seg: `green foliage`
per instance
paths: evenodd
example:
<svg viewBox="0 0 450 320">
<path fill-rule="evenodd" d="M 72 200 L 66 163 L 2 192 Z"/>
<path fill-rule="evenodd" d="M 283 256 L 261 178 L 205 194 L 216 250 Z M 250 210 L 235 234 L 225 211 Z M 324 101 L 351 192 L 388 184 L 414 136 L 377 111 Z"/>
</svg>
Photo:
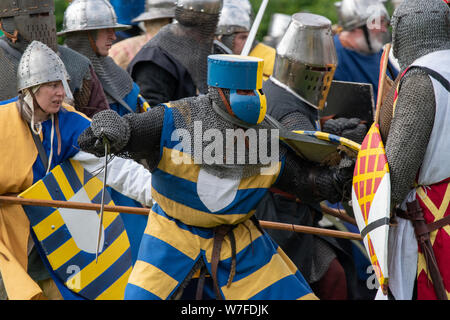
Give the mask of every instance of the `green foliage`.
<svg viewBox="0 0 450 320">
<path fill-rule="evenodd" d="M 64 12 L 68 5 L 69 5 L 69 1 L 65 0 L 55 0 L 55 8 L 56 24 L 57 30 L 58 32 L 62 30 Z M 61 44 L 65 41 L 63 37 L 58 37 L 58 43 Z"/>
<path fill-rule="evenodd" d="M 263 36 L 267 33 L 272 14 L 277 13 L 282 13 L 291 15 L 298 12 L 308 12 L 324 16 L 331 20 L 333 24 L 337 22 L 337 16 L 334 4 L 335 0 L 269 0 L 267 7 L 257 34 L 257 39 L 261 40 Z M 254 13 L 255 17 L 262 2 L 262 0 L 250 0 Z"/>
</svg>

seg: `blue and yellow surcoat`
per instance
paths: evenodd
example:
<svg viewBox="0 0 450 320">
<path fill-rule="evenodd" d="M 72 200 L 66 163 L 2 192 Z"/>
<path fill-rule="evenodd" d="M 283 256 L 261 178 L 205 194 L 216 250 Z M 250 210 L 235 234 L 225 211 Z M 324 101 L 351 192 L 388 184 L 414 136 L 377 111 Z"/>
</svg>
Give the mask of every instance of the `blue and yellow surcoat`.
<svg viewBox="0 0 450 320">
<path fill-rule="evenodd" d="M 192 271 L 199 259 L 203 260 L 210 275 L 214 234 L 213 228 L 220 225 L 235 225 L 232 231 L 236 242 L 236 272 L 230 285 L 227 285 L 232 261 L 232 252 L 229 238 L 225 236 L 218 265 L 217 278 L 221 293 L 225 299 L 295 299 L 316 298 L 301 274 L 291 261 L 266 233 L 262 233 L 249 218 L 253 215 L 257 204 L 278 177 L 284 164 L 280 161 L 271 175 L 256 175 L 233 183 L 223 180 L 223 185 L 230 188 L 224 194 L 227 201 L 224 205 L 215 207 L 202 196 L 200 183 L 206 182 L 201 166 L 194 163 L 191 157 L 175 148 L 179 141 L 172 141 L 171 136 L 175 129 L 172 109 L 165 105 L 165 115 L 160 148 L 160 160 L 158 166 L 152 173 L 152 196 L 156 202 L 151 210 L 140 248 L 137 261 L 130 276 L 125 294 L 125 299 L 169 299 Z M 177 160 L 183 157 L 192 161 L 173 161 L 175 155 Z M 218 198 L 219 203 L 224 199 Z"/>
</svg>

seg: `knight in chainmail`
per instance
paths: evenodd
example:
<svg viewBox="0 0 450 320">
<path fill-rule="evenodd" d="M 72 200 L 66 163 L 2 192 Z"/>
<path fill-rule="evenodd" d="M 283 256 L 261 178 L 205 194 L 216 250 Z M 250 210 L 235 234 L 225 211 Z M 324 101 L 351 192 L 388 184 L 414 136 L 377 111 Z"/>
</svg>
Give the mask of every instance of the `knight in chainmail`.
<svg viewBox="0 0 450 320">
<path fill-rule="evenodd" d="M 100 83 L 88 59 L 80 54 L 68 48 L 57 45 L 56 26 L 53 0 L 40 1 L 38 5 L 29 8 L 21 1 L 18 6 L 16 1 L 5 0 L 0 3 L 0 18 L 1 24 L 0 28 L 4 34 L 0 39 L 0 100 L 7 100 L 17 96 L 17 70 L 21 56 L 29 44 L 34 40 L 41 41 L 57 52 L 64 63 L 71 79 L 70 88 L 73 95 L 73 101 L 70 101 L 77 110 L 91 116 L 97 112 L 109 108 Z"/>
<path fill-rule="evenodd" d="M 131 76 L 141 88 L 143 97 L 153 106 L 165 102 L 207 93 L 207 56 L 212 53 L 213 42 L 223 0 L 179 0 L 175 9 L 175 18 L 177 22 L 163 27 L 139 52 L 131 62 L 127 70 Z"/>
<path fill-rule="evenodd" d="M 334 41 L 338 58 L 338 64 L 334 78 L 335 80 L 364 83 L 370 83 L 373 87 L 374 100 L 377 101 L 380 64 L 384 44 L 389 43 L 391 35 L 388 28 L 390 19 L 389 15 L 382 1 L 378 0 L 343 0 L 335 3 L 338 16 L 338 25 L 340 30 L 334 37 Z M 395 79 L 398 73 L 393 63 L 389 62 L 390 78 Z"/>
<path fill-rule="evenodd" d="M 253 215 L 255 208 L 270 186 L 294 193 L 312 201 L 328 200 L 337 201 L 345 192 L 344 187 L 352 178 L 352 168 L 341 165 L 332 168 L 319 166 L 309 161 L 300 159 L 289 149 L 278 143 L 277 133 L 265 117 L 267 100 L 261 89 L 263 60 L 257 58 L 225 55 L 212 55 L 207 58 L 209 64 L 208 81 L 208 94 L 159 105 L 142 114 L 129 114 L 121 117 L 110 111 L 95 116 L 91 126 L 79 138 L 80 148 L 92 153 L 101 153 L 102 145 L 100 138 L 102 131 L 111 143 L 111 152 L 139 159 L 145 156 L 152 165 L 152 196 L 156 202 L 151 210 L 146 231 L 141 243 L 140 254 L 129 279 L 125 294 L 125 299 L 172 299 L 182 297 L 184 288 L 188 293 L 191 284 L 197 282 L 196 299 L 203 296 L 202 286 L 212 285 L 213 299 L 305 299 L 316 298 L 301 274 L 279 246 L 260 227 Z M 270 161 L 266 162 L 260 153 L 262 149 L 270 150 Z M 242 154 L 238 152 L 240 146 L 247 150 Z M 256 152 L 259 156 L 255 161 L 251 160 Z M 205 281 L 205 274 L 210 274 L 209 281 Z M 260 141 L 256 144 L 251 133 Z"/>
<path fill-rule="evenodd" d="M 221 13 L 216 32 L 216 39 L 214 42 L 214 53 L 219 54 L 241 54 L 247 41 L 252 24 L 253 17 L 252 6 L 248 0 L 224 0 L 223 7 Z M 274 48 L 253 39 L 248 55 L 260 58 L 264 60 L 263 80 L 265 80 L 272 75 L 276 52 Z"/>
<path fill-rule="evenodd" d="M 140 93 L 139 86 L 134 82 L 127 72 L 118 66 L 108 54 L 109 49 L 116 38 L 115 31 L 128 27 L 117 23 L 117 19 L 114 9 L 108 1 L 104 0 L 75 0 L 69 5 L 64 13 L 63 30 L 57 34 L 66 36 L 65 45 L 88 58 L 103 87 L 110 108 L 122 115 L 131 112 L 138 112 L 142 111 L 142 104 L 139 97 Z"/>
<path fill-rule="evenodd" d="M 336 65 L 336 55 L 331 33 L 331 22 L 323 16 L 305 13 L 298 13 L 293 15 L 291 24 L 278 45 L 274 73 L 262 86 L 267 98 L 267 112 L 289 130 L 315 131 L 320 129 L 318 109 L 323 109 Z M 355 270 L 352 259 L 346 250 L 333 238 L 275 230 L 267 231 L 294 262 L 320 298 L 327 299 L 357 299 Z M 272 188 L 257 207 L 256 216 L 260 219 L 318 227 L 323 215 L 319 202 L 310 201 L 307 194 L 297 195 Z M 324 125 L 323 131 L 342 136 L 361 143 L 368 128 L 356 118 L 351 119 L 340 118 L 328 120 Z M 309 47 L 303 44 L 303 41 L 310 43 L 313 48 L 323 48 L 312 52 Z M 336 203 L 342 200 L 337 195 L 330 203 Z M 321 46 L 316 46 L 314 41 L 320 42 Z M 313 71 L 313 63 L 316 70 L 322 71 Z"/>
<path fill-rule="evenodd" d="M 444 286 L 440 292 L 434 288 L 437 282 L 430 283 L 430 262 L 421 248 L 417 254 L 418 245 L 414 235 L 413 225 L 402 212 L 407 209 L 406 204 L 417 200 L 423 212 L 425 223 L 437 222 L 450 213 L 449 207 L 444 208 L 440 204 L 448 204 L 448 200 L 443 200 L 450 176 L 448 161 L 450 145 L 447 139 L 450 121 L 448 114 L 450 84 L 450 10 L 443 0 L 409 0 L 401 3 L 395 11 L 392 18 L 393 36 L 393 52 L 401 68 L 401 74 L 395 82 L 391 92 L 387 95 L 380 110 L 380 127 L 388 161 L 391 181 L 391 198 L 392 208 L 397 208 L 396 224 L 390 229 L 389 240 L 389 287 L 394 299 L 427 299 L 446 298 L 450 290 L 448 274 L 449 266 L 447 262 L 450 252 L 448 237 L 443 229 L 431 229 L 429 236 L 432 240 L 432 248 Z"/>
</svg>

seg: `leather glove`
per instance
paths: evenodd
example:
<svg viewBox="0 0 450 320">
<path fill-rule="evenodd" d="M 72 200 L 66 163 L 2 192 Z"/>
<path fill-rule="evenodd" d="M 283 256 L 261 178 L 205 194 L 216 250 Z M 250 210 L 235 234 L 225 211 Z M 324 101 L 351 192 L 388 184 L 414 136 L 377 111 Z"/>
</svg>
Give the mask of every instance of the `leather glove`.
<svg viewBox="0 0 450 320">
<path fill-rule="evenodd" d="M 323 131 L 329 133 L 349 139 L 360 144 L 362 143 L 367 133 L 368 129 L 366 125 L 358 118 L 339 118 L 337 119 L 331 119 L 325 122 L 323 126 Z"/>
<path fill-rule="evenodd" d="M 105 152 L 103 138 L 107 139 L 109 143 L 111 153 L 119 153 L 127 144 L 130 137 L 130 127 L 127 121 L 112 110 L 106 110 L 93 115 L 91 126 L 84 130 L 78 138 L 78 144 L 83 151 L 91 153 L 99 157 L 105 156 Z"/>
</svg>

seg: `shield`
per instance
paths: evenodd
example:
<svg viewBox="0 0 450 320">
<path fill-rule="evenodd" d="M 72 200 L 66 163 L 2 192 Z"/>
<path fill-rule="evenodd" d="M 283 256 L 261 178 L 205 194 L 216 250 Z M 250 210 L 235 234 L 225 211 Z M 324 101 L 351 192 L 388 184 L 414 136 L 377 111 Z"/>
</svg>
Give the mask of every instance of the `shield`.
<svg viewBox="0 0 450 320">
<path fill-rule="evenodd" d="M 352 190 L 352 204 L 354 215 L 366 249 L 373 267 L 379 284 L 384 295 L 387 295 L 388 289 L 388 240 L 390 213 L 391 187 L 389 169 L 388 163 L 379 127 L 379 112 L 382 98 L 379 98 L 377 102 L 377 111 L 374 122 L 362 143 L 361 148 L 356 161 L 354 172 Z M 380 71 L 378 96 L 382 97 L 382 93 L 384 89 L 386 76 L 386 70 L 391 46 L 388 44 L 385 48 L 380 63 Z"/>
<path fill-rule="evenodd" d="M 375 114 L 374 99 L 373 88 L 372 84 L 341 81 L 333 80 L 328 95 L 326 107 L 318 112 L 321 118 L 332 116 L 339 117 L 351 118 L 355 117 L 367 121 L 369 127 L 373 123 Z"/>
<path fill-rule="evenodd" d="M 331 165 L 339 163 L 340 158 L 340 152 L 344 152 L 351 157 L 355 158 L 360 149 L 360 145 L 357 143 L 348 139 L 331 134 L 319 131 L 290 131 L 283 127 L 283 125 L 270 116 L 266 114 L 266 122 L 273 128 L 279 129 L 279 133 L 280 139 L 298 155 L 305 159 L 319 163 Z"/>
<path fill-rule="evenodd" d="M 132 266 L 132 257 L 129 239 L 120 213 L 104 212 L 103 226 L 101 236 L 100 249 L 97 264 L 95 258 L 99 220 L 99 212 L 61 208 L 30 206 L 23 206 L 35 236 L 39 243 L 40 251 L 44 253 L 54 274 L 68 289 L 86 299 L 123 299 L 125 289 Z M 101 200 L 102 182 L 85 170 L 79 162 L 72 160 L 68 160 L 55 168 L 47 175 L 21 194 L 20 197 L 34 199 L 87 202 L 99 204 Z M 105 204 L 114 205 L 110 193 L 105 193 Z"/>
</svg>

